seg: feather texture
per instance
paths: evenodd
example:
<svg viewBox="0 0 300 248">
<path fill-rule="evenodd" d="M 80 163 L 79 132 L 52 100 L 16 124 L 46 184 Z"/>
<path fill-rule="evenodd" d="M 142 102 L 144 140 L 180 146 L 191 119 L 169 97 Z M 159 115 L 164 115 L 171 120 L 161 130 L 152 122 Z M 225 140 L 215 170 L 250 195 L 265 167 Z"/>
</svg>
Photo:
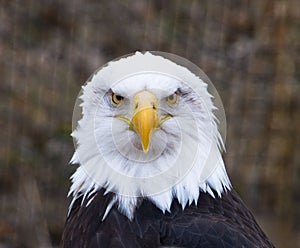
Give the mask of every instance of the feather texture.
<svg viewBox="0 0 300 248">
<path fill-rule="evenodd" d="M 134 218 L 131 221 L 119 212 L 116 205 L 112 208 L 105 221 L 101 221 L 106 206 L 114 196 L 111 192 L 109 195 L 103 196 L 103 190 L 99 190 L 96 194 L 94 201 L 87 207 L 81 204 L 81 198 L 76 201 L 67 220 L 63 240 L 63 247 L 87 247 L 94 248 L 99 247 L 103 248 L 108 247 L 130 247 L 134 248 L 143 247 L 187 247 L 191 248 L 196 247 L 224 247 L 274 247 L 257 224 L 250 212 L 241 200 L 234 190 L 224 193 L 222 197 L 212 198 L 209 194 L 202 192 L 196 205 L 192 204 L 183 210 L 180 203 L 176 200 L 174 200 L 169 212 L 163 213 L 152 203 L 146 200 L 140 201 L 139 206 L 136 211 Z"/>
</svg>

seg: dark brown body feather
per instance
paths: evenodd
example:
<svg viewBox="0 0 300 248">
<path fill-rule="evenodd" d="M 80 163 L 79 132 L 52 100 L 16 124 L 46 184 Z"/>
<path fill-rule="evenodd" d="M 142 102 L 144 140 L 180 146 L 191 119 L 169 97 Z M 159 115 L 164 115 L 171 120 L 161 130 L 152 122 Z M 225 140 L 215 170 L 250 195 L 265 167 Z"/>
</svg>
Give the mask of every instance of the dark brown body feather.
<svg viewBox="0 0 300 248">
<path fill-rule="evenodd" d="M 86 208 L 85 203 L 81 205 L 82 198 L 76 200 L 68 217 L 65 226 L 62 243 L 62 247 L 111 247 L 115 248 L 124 247 L 158 247 L 162 246 L 185 247 L 274 247 L 263 232 L 256 222 L 253 216 L 244 204 L 236 192 L 233 190 L 222 194 L 222 198 L 213 198 L 209 195 L 201 192 L 197 205 L 188 206 L 183 210 L 177 200 L 174 200 L 171 209 L 171 213 L 167 213 L 163 214 L 157 207 L 147 200 L 143 200 L 141 204 L 137 209 L 132 221 L 119 212 L 116 206 L 113 207 L 104 221 L 101 220 L 108 204 L 114 194 L 103 195 L 103 191 L 99 191 L 90 205 Z"/>
</svg>

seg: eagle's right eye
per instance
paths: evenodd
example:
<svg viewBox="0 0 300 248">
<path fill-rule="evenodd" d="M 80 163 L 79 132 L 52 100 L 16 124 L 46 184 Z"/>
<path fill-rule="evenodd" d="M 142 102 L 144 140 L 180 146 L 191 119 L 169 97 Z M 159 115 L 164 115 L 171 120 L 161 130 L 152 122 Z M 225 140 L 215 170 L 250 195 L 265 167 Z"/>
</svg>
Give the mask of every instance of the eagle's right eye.
<svg viewBox="0 0 300 248">
<path fill-rule="evenodd" d="M 111 98 L 111 104 L 116 107 L 121 105 L 123 101 L 124 97 L 123 97 L 120 95 L 116 94 L 113 92 L 112 91 L 110 96 Z"/>
</svg>

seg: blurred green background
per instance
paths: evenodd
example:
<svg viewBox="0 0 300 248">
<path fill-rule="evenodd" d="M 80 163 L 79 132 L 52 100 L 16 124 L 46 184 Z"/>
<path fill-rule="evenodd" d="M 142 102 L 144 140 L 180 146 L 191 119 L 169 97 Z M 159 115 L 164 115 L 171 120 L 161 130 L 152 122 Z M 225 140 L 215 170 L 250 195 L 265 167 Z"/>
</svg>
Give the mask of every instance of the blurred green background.
<svg viewBox="0 0 300 248">
<path fill-rule="evenodd" d="M 12 1 L 0 0 L 0 113 L 1 117 L 0 156 L 0 247 L 58 247 L 69 202 L 66 196 L 70 185 L 69 178 L 76 167 L 68 165 L 73 151 L 73 143 L 70 135 L 73 106 L 81 86 L 96 69 L 111 59 L 139 50 L 158 50 L 174 53 L 189 59 L 205 71 L 217 88 L 222 99 L 227 115 L 227 152 L 224 156 L 231 181 L 268 235 L 277 247 L 300 247 L 300 150 L 300 5 L 298 0 L 202 0 L 110 1 L 86 1 L 34 0 Z"/>
</svg>

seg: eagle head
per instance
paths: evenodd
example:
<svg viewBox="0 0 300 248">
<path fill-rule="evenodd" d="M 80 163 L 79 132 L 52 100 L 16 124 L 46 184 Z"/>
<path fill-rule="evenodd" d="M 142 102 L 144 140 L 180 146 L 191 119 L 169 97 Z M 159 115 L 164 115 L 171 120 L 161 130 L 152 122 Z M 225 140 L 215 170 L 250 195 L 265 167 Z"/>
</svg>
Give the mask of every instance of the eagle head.
<svg viewBox="0 0 300 248">
<path fill-rule="evenodd" d="M 219 197 L 223 191 L 231 188 L 221 155 L 223 148 L 223 138 L 219 131 L 225 124 L 224 112 L 221 103 L 216 107 L 213 101 L 213 97 L 208 91 L 208 87 L 214 89 L 209 80 L 201 70 L 191 63 L 179 57 L 165 53 L 151 52 L 138 52 L 108 63 L 94 73 L 82 89 L 74 110 L 74 129 L 72 133 L 76 149 L 71 163 L 80 164 L 71 178 L 72 184 L 69 194 L 73 194 L 73 203 L 79 196 L 92 202 L 94 194 L 101 189 L 114 194 L 113 199 L 107 207 L 103 218 L 104 220 L 113 205 L 117 205 L 120 212 L 132 220 L 136 208 L 143 199 L 148 199 L 164 212 L 169 210 L 173 199 L 177 198 L 182 207 L 197 201 L 201 192 L 207 192 L 215 197 L 214 191 Z M 213 96 L 218 100 L 217 93 Z M 218 120 L 215 113 L 219 113 Z"/>
</svg>

